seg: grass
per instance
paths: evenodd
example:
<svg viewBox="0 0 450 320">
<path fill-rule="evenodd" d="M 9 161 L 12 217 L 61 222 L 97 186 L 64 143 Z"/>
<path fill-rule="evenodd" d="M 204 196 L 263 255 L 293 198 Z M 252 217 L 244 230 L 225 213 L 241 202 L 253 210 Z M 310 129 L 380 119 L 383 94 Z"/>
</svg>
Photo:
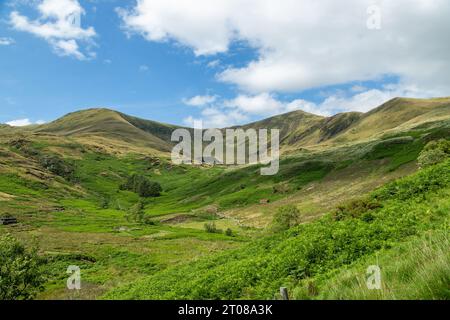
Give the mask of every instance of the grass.
<svg viewBox="0 0 450 320">
<path fill-rule="evenodd" d="M 308 277 L 348 264 L 325 255 L 331 262 L 319 268 L 324 259 L 311 263 L 304 255 L 323 254 L 323 248 L 315 249 L 310 245 L 311 241 L 321 242 L 323 235 L 340 237 L 340 231 L 345 234 L 365 225 L 359 221 L 343 221 L 341 230 L 335 234 L 331 230 L 335 224 L 325 218 L 299 227 L 289 233 L 260 238 L 268 234 L 260 228 L 249 228 L 253 221 L 269 221 L 278 207 L 286 201 L 296 201 L 301 210 L 314 212 L 308 221 L 313 221 L 324 214 L 327 205 L 367 191 L 390 178 L 412 171 L 401 169 L 413 160 L 420 148 L 423 135 L 414 135 L 413 141 L 374 147 L 372 142 L 313 152 L 306 151 L 281 159 L 279 175 L 272 177 L 259 176 L 259 166 L 227 167 L 173 166 L 164 158 L 156 165 L 147 154 L 129 153 L 111 154 L 69 138 L 55 137 L 31 137 L 31 146 L 43 154 L 57 154 L 75 164 L 75 181 L 67 181 L 41 168 L 38 162 L 24 157 L 19 151 L 0 143 L 2 167 L 0 173 L 0 213 L 10 213 L 19 219 L 20 224 L 16 226 L 0 226 L 0 232 L 10 232 L 27 243 L 38 242 L 43 256 L 48 260 L 47 267 L 49 280 L 40 298 L 81 298 L 94 299 L 106 294 L 106 297 L 209 298 L 272 298 L 277 286 L 283 283 L 292 284 L 293 279 L 301 279 L 301 264 L 307 261 Z M 369 255 L 384 246 L 387 236 L 395 245 L 400 237 L 417 233 L 442 221 L 423 221 L 418 212 L 430 206 L 432 199 L 419 199 L 419 205 L 398 205 L 405 217 L 396 215 L 386 221 L 380 218 L 377 228 L 365 231 L 369 245 L 363 244 L 352 238 L 357 250 L 364 249 L 362 253 L 352 252 L 347 261 Z M 125 220 L 126 211 L 140 199 L 135 193 L 119 190 L 119 186 L 133 173 L 139 173 L 161 184 L 164 191 L 161 197 L 144 199 L 145 211 L 153 224 L 138 224 Z M 73 264 L 81 266 L 84 290 L 76 297 L 65 289 L 66 267 Z M 232 229 L 233 237 L 220 233 L 206 233 L 202 225 L 213 220 L 220 230 Z M 222 214 L 231 211 L 248 212 L 245 223 Z M 324 200 L 339 182 L 343 185 L 339 194 Z M 177 217 L 182 215 L 190 216 L 186 221 L 163 221 L 169 217 Z M 354 184 L 358 176 L 370 181 L 370 185 Z M 150 287 L 155 290 L 170 287 L 164 296 L 158 296 Z M 264 209 L 264 217 L 254 216 L 257 205 Z M 396 173 L 386 174 L 387 162 Z M 260 205 L 261 199 L 269 199 L 270 205 Z M 212 292 L 206 292 L 205 288 L 210 282 L 213 286 Z M 390 228 L 402 228 L 398 234 L 393 234 Z M 213 214 L 205 211 L 207 206 L 215 208 Z M 396 227 L 395 217 L 404 223 Z M 30 171 L 38 171 L 38 177 L 31 175 Z M 442 204 L 437 194 L 435 203 Z M 409 199 L 418 195 L 404 195 Z M 424 190 L 415 190 L 421 195 Z"/>
<path fill-rule="evenodd" d="M 181 266 L 167 269 L 154 275 L 113 290 L 107 294 L 104 298 L 123 299 L 236 299 L 242 298 L 255 299 L 273 299 L 279 287 L 300 282 L 305 279 L 316 277 L 352 264 L 385 249 L 389 249 L 429 230 L 440 229 L 447 230 L 450 207 L 450 160 L 442 164 L 420 172 L 414 175 L 390 184 L 372 193 L 370 197 L 380 202 L 381 208 L 361 212 L 361 216 L 337 221 L 330 216 L 326 216 L 314 222 L 296 227 L 285 233 L 258 240 L 240 249 L 222 253 Z"/>
<path fill-rule="evenodd" d="M 365 300 L 411 300 L 421 299 L 430 300 L 450 300 L 450 250 L 449 252 L 450 242 L 448 231 L 442 230 L 428 232 L 423 236 L 415 238 L 395 248 L 381 251 L 364 259 L 352 266 L 326 275 L 318 279 L 310 279 L 301 286 L 296 287 L 293 291 L 293 298 L 298 299 Z M 381 290 L 369 290 L 366 284 L 367 279 L 366 270 L 369 265 L 378 265 L 381 270 Z M 308 290 L 308 283 L 314 283 L 316 290 L 314 297 Z"/>
<path fill-rule="evenodd" d="M 423 148 L 425 144 L 422 139 L 415 139 L 411 136 L 403 136 L 384 140 L 376 144 L 370 152 L 366 154 L 365 158 L 369 160 L 373 160 L 389 158 L 390 162 L 386 169 L 389 171 L 394 171 L 402 165 L 416 160 L 420 152 Z"/>
</svg>

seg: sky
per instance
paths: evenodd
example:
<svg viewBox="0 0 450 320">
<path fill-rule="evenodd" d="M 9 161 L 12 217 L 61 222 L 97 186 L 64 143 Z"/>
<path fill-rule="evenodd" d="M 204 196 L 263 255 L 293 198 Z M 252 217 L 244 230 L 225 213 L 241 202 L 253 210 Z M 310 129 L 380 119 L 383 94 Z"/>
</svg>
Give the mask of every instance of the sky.
<svg viewBox="0 0 450 320">
<path fill-rule="evenodd" d="M 203 120 L 205 127 L 222 127 L 250 122 L 290 111 L 299 110 L 326 116 L 349 111 L 366 112 L 392 98 L 399 96 L 420 98 L 450 96 L 450 0 L 213 0 L 0 0 L 0 122 L 18 126 L 49 122 L 69 112 L 96 107 L 105 107 L 140 117 L 173 124 L 190 126 L 197 120 Z"/>
</svg>

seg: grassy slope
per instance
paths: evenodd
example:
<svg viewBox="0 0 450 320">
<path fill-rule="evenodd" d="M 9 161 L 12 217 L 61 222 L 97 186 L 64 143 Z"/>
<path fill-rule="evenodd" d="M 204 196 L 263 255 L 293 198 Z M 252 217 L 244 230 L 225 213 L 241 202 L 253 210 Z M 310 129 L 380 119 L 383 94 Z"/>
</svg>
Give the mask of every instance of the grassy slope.
<svg viewBox="0 0 450 320">
<path fill-rule="evenodd" d="M 382 250 L 365 258 L 349 267 L 331 272 L 318 279 L 310 279 L 295 287 L 291 292 L 294 299 L 329 299 L 334 300 L 347 299 L 362 300 L 387 299 L 391 300 L 420 299 L 425 300 L 450 299 L 450 253 L 449 249 L 450 245 L 448 230 L 432 230 L 421 236 L 416 237 L 391 249 Z M 381 270 L 381 290 L 368 290 L 366 283 L 367 278 L 366 271 L 369 265 L 379 265 Z M 315 293 L 311 292 L 311 283 L 315 288 Z"/>
<path fill-rule="evenodd" d="M 333 141 L 340 143 L 348 141 L 355 141 L 377 137 L 390 132 L 395 132 L 400 128 L 403 130 L 409 129 L 420 124 L 440 120 L 443 115 L 440 111 L 445 110 L 444 113 L 448 119 L 449 114 L 450 98 L 432 99 L 415 99 L 397 98 L 387 102 L 381 106 L 372 110 L 361 117 L 361 119 L 351 126 L 340 135 L 334 137 Z"/>
<path fill-rule="evenodd" d="M 396 98 L 367 113 L 352 112 L 339 114 L 332 117 L 323 117 L 300 111 L 296 111 L 266 119 L 242 126 L 243 129 L 278 128 L 281 132 L 281 146 L 284 151 L 292 153 L 303 147 L 327 148 L 331 145 L 339 145 L 378 138 L 387 133 L 409 130 L 421 124 L 449 119 L 450 98 L 430 99 L 414 99 Z M 72 113 L 51 123 L 35 128 L 29 128 L 37 132 L 48 133 L 84 138 L 83 142 L 87 143 L 90 137 L 103 138 L 103 143 L 109 144 L 114 143 L 151 148 L 155 151 L 169 151 L 172 144 L 170 140 L 171 131 L 178 127 L 152 121 L 141 119 L 106 109 L 91 109 Z"/>
<path fill-rule="evenodd" d="M 304 150 L 282 160 L 280 174 L 274 177 L 261 177 L 257 165 L 239 168 L 172 166 L 162 156 L 160 164 L 154 165 L 153 160 L 158 151 L 126 138 L 127 132 L 135 139 L 134 130 L 156 136 L 157 132 L 146 132 L 153 128 L 149 122 L 139 123 L 132 119 L 124 121 L 105 110 L 103 123 L 109 131 L 116 131 L 125 125 L 125 138 L 98 132 L 95 122 L 86 127 L 83 118 L 78 129 L 85 132 L 79 135 L 53 135 L 41 132 L 33 136 L 31 129 L 0 128 L 0 214 L 9 213 L 19 217 L 19 226 L 0 227 L 0 232 L 10 232 L 27 242 L 39 241 L 42 253 L 49 259 L 48 269 L 51 274 L 43 298 L 67 298 L 72 294 L 64 290 L 66 276 L 65 269 L 68 264 L 81 265 L 87 290 L 83 290 L 81 298 L 94 298 L 119 285 L 161 272 L 167 268 L 227 249 L 236 248 L 261 235 L 261 231 L 250 227 L 264 227 L 281 204 L 294 203 L 301 208 L 304 222 L 316 219 L 340 201 L 365 193 L 390 180 L 415 171 L 414 161 L 423 144 L 431 138 L 448 137 L 448 124 L 444 121 L 431 126 L 423 125 L 411 132 L 391 134 L 375 141 L 314 151 Z M 127 221 L 124 217 L 128 208 L 138 200 L 136 194 L 118 190 L 118 185 L 135 171 L 160 182 L 165 190 L 161 198 L 147 200 L 146 213 L 155 219 L 156 225 L 138 225 Z M 8 142 L 22 135 L 31 141 L 33 147 L 43 153 L 57 154 L 76 165 L 76 183 L 68 182 L 42 168 L 38 162 L 9 146 Z M 203 224 L 211 219 L 222 229 L 231 228 L 236 237 L 204 233 Z M 206 205 L 226 217 L 222 219 L 204 213 Z M 269 199 L 271 204 L 259 205 L 260 199 Z M 60 127 L 57 131 L 63 133 L 66 129 Z M 106 199 L 107 209 L 101 208 Z"/>
<path fill-rule="evenodd" d="M 448 232 L 450 201 L 450 161 L 447 162 L 385 186 L 370 195 L 378 201 L 382 208 L 360 212 L 360 216 L 337 221 L 330 216 L 326 216 L 318 221 L 296 227 L 283 234 L 270 237 L 256 241 L 243 248 L 226 252 L 176 268 L 170 268 L 162 272 L 109 293 L 106 298 L 161 299 L 236 299 L 240 298 L 263 299 L 272 299 L 281 285 L 296 283 L 306 278 L 320 275 L 353 263 L 383 249 L 390 248 L 412 237 L 431 229 L 441 229 Z"/>
<path fill-rule="evenodd" d="M 106 109 L 90 109 L 71 113 L 51 123 L 37 127 L 35 131 L 39 133 L 45 133 L 82 138 L 91 137 L 101 137 L 111 141 L 110 143 L 117 141 L 134 146 L 140 146 L 166 152 L 171 150 L 170 136 L 167 138 L 167 132 L 171 131 L 176 127 L 151 121 L 147 121 L 124 115 L 118 112 Z"/>
</svg>

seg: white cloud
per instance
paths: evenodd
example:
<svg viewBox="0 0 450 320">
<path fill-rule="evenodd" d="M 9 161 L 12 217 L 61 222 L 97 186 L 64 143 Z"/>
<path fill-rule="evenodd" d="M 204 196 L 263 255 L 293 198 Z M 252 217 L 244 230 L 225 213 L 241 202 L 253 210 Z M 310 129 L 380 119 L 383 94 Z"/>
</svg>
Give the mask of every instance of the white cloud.
<svg viewBox="0 0 450 320">
<path fill-rule="evenodd" d="M 202 107 L 208 105 L 209 105 L 215 102 L 217 98 L 217 96 L 205 95 L 198 95 L 188 99 L 183 99 L 182 102 L 187 105 L 191 106 Z"/>
<path fill-rule="evenodd" d="M 141 33 L 146 39 L 153 41 L 165 41 L 173 39 L 181 43 L 192 47 L 197 55 L 204 55 L 213 54 L 226 51 L 231 37 L 231 31 L 228 26 L 224 23 L 224 10 L 233 9 L 233 5 L 228 6 L 226 1 L 194 0 L 196 1 L 162 0 L 143 1 L 139 0 L 135 8 L 129 11 L 120 8 L 118 12 L 125 24 L 125 28 L 129 31 Z"/>
<path fill-rule="evenodd" d="M 78 45 L 76 41 L 72 39 L 73 40 L 61 40 L 53 42 L 52 43 L 54 47 L 55 52 L 59 55 L 62 56 L 73 56 L 78 59 L 81 60 L 85 58 L 85 57 L 79 50 L 79 49 Z"/>
<path fill-rule="evenodd" d="M 360 92 L 352 96 L 347 96 L 343 94 L 330 95 L 321 103 L 312 108 L 314 110 L 319 114 L 328 115 L 332 115 L 338 112 L 347 112 L 351 111 L 366 112 L 386 102 L 391 99 L 398 97 L 403 97 L 426 98 L 437 96 L 436 91 L 425 91 L 416 87 L 399 84 L 394 85 L 388 85 L 381 89 L 372 89 Z"/>
<path fill-rule="evenodd" d="M 0 37 L 0 45 L 7 46 L 11 45 L 15 43 L 14 39 L 13 39 L 9 37 Z"/>
<path fill-rule="evenodd" d="M 207 67 L 211 68 L 215 68 L 219 66 L 220 64 L 220 60 L 216 59 L 217 60 L 213 60 L 207 63 Z"/>
<path fill-rule="evenodd" d="M 146 65 L 140 65 L 139 67 L 139 71 L 141 72 L 145 72 L 149 70 L 149 67 Z"/>
<path fill-rule="evenodd" d="M 203 109 L 200 118 L 189 117 L 184 120 L 187 125 L 193 125 L 194 120 L 202 120 L 206 127 L 216 127 L 220 128 L 245 123 L 250 119 L 253 120 L 298 110 L 322 116 L 331 116 L 337 113 L 354 111 L 361 112 L 367 112 L 396 97 L 407 97 L 426 98 L 436 96 L 434 91 L 425 92 L 414 87 L 398 84 L 396 85 L 388 85 L 381 89 L 373 89 L 362 91 L 355 93 L 352 87 L 348 92 L 340 90 L 330 95 L 320 103 L 299 99 L 288 101 L 278 99 L 275 95 L 265 93 L 254 95 L 248 95 L 242 94 L 233 99 L 218 101 L 214 107 L 210 107 Z"/>
<path fill-rule="evenodd" d="M 38 2 L 36 8 L 40 15 L 36 20 L 32 20 L 16 11 L 11 12 L 10 17 L 10 24 L 17 30 L 30 33 L 47 41 L 58 55 L 65 56 L 72 56 L 80 60 L 95 57 L 95 54 L 88 49 L 94 44 L 92 38 L 97 35 L 93 27 L 82 29 L 80 20 L 81 16 L 86 13 L 77 0 L 43 0 Z M 87 54 L 80 51 L 79 46 L 80 41 L 87 44 Z"/>
<path fill-rule="evenodd" d="M 231 108 L 235 108 L 241 111 L 249 114 L 258 115 L 273 115 L 285 111 L 285 105 L 281 102 L 277 100 L 271 95 L 267 93 L 263 93 L 261 94 L 252 96 L 244 95 L 240 95 L 234 99 L 225 101 L 224 106 Z"/>
<path fill-rule="evenodd" d="M 203 128 L 220 128 L 229 127 L 237 124 L 241 124 L 249 120 L 248 116 L 236 110 L 225 110 L 217 108 L 207 108 L 202 111 L 200 118 L 195 118 L 192 116 L 186 117 L 183 122 L 188 126 L 194 127 L 195 122 L 202 121 Z"/>
<path fill-rule="evenodd" d="M 312 102 L 301 99 L 297 99 L 290 101 L 283 101 L 278 99 L 273 95 L 266 93 L 255 95 L 246 95 L 242 94 L 233 99 L 223 101 L 223 108 L 233 109 L 236 111 L 245 115 L 251 116 L 268 117 L 297 110 L 302 110 L 306 112 L 322 115 L 330 115 L 330 110 L 324 110 L 321 105 L 318 105 Z"/>
<path fill-rule="evenodd" d="M 137 32 L 150 41 L 173 41 L 191 48 L 196 55 L 209 55 L 227 52 L 232 41 L 244 41 L 257 50 L 258 58 L 243 67 L 229 67 L 216 77 L 221 81 L 238 85 L 241 89 L 251 93 L 297 91 L 329 85 L 376 79 L 385 74 L 397 75 L 403 83 L 416 86 L 423 91 L 434 89 L 444 94 L 450 94 L 450 63 L 448 34 L 450 10 L 450 2 L 446 0 L 404 0 L 375 2 L 381 6 L 381 30 L 368 30 L 367 25 L 367 8 L 374 4 L 373 0 L 319 1 L 305 0 L 139 0 L 133 9 L 119 11 L 128 32 Z"/>
<path fill-rule="evenodd" d="M 32 122 L 28 119 L 18 119 L 5 123 L 8 125 L 15 127 L 27 126 L 32 124 Z"/>
<path fill-rule="evenodd" d="M 35 122 L 30 121 L 30 119 L 26 118 L 24 119 L 19 119 L 7 122 L 6 124 L 15 127 L 20 127 L 36 124 L 40 125 L 46 123 L 44 120 L 39 120 Z"/>
</svg>

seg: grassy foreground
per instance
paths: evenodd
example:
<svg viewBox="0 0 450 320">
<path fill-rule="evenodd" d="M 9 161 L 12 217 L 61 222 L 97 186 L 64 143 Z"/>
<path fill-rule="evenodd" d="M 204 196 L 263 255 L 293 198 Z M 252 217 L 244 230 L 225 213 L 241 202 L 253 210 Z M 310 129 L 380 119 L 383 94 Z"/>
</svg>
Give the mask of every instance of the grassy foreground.
<svg viewBox="0 0 450 320">
<path fill-rule="evenodd" d="M 450 194 L 450 160 L 446 162 L 421 171 L 416 174 L 389 184 L 373 192 L 366 201 L 376 204 L 373 209 L 355 210 L 348 206 L 349 210 L 338 217 L 330 213 L 317 221 L 296 227 L 284 233 L 259 240 L 242 248 L 222 253 L 181 266 L 167 269 L 155 275 L 114 290 L 107 294 L 104 298 L 135 299 L 273 299 L 280 285 L 292 288 L 301 287 L 304 280 L 318 278 L 334 270 L 347 266 L 354 265 L 373 254 L 387 250 L 432 230 L 449 231 Z M 435 290 L 430 290 L 426 296 L 434 296 L 438 298 L 448 298 L 448 277 L 438 280 Z M 447 254 L 439 258 L 444 259 L 443 263 L 438 261 L 436 269 L 448 267 Z M 342 290 L 340 298 L 353 298 L 344 294 L 349 291 Z M 311 293 L 313 296 L 321 293 L 319 288 Z M 294 296 L 302 297 L 298 290 Z M 434 275 L 440 277 L 442 270 Z"/>
</svg>

